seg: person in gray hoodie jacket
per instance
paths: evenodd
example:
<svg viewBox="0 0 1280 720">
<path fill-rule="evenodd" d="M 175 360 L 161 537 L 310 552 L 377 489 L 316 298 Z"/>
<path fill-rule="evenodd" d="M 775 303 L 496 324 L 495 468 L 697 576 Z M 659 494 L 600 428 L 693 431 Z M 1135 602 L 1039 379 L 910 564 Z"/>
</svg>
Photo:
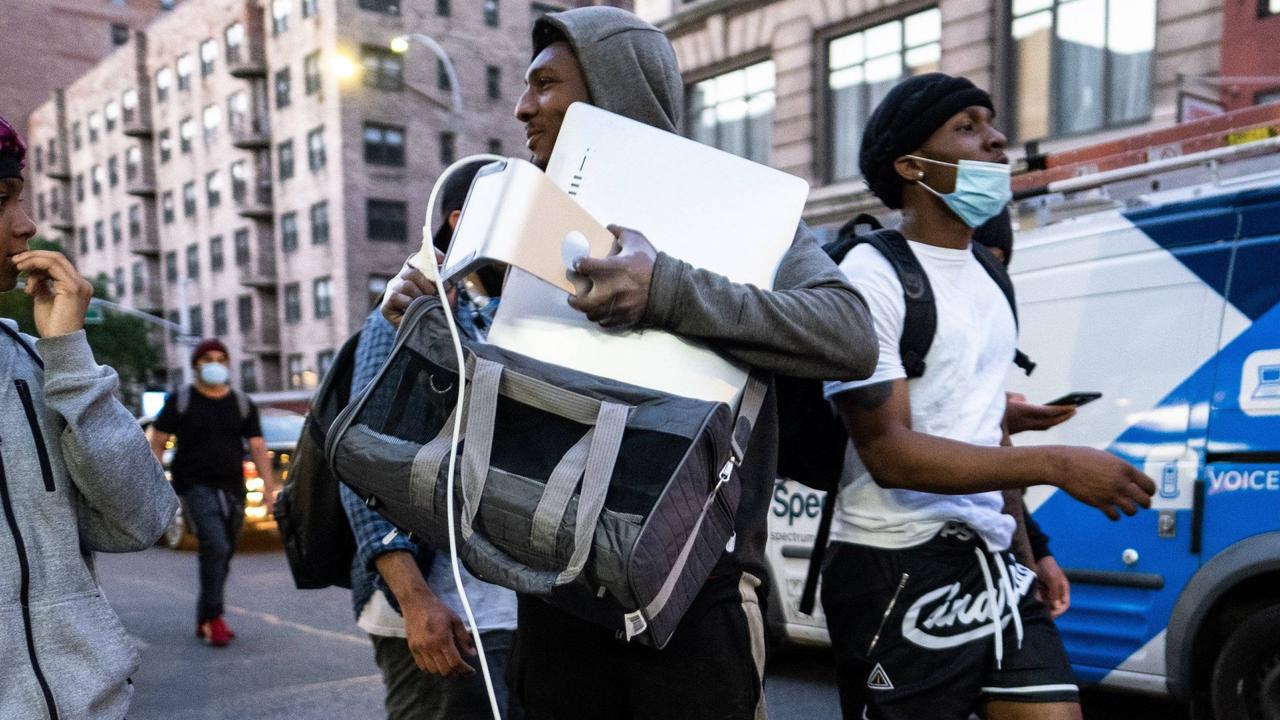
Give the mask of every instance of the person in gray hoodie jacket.
<svg viewBox="0 0 1280 720">
<path fill-rule="evenodd" d="M 125 716 L 132 694 L 131 677 L 140 662 L 135 648 L 102 593 L 94 573 L 93 552 L 132 552 L 149 547 L 161 535 L 178 503 L 133 416 L 116 400 L 117 374 L 95 362 L 82 327 L 93 289 L 60 253 L 27 249 L 36 229 L 20 205 L 25 148 L 9 124 L 0 117 L 0 292 L 14 290 L 20 273 L 26 273 L 25 292 L 33 298 L 38 339 L 21 334 L 12 320 L 0 317 L 0 501 L 4 516 L 0 526 L 0 718 L 7 720 L 118 720 Z"/>
<path fill-rule="evenodd" d="M 521 596 L 510 683 L 530 720 L 658 718 L 665 720 L 742 719 L 764 717 L 762 684 L 765 646 L 763 612 L 767 510 L 776 472 L 777 432 L 776 400 L 769 391 L 739 471 L 741 498 L 735 521 L 735 540 L 722 556 L 665 649 L 659 651 L 618 639 L 607 629 L 573 618 L 535 597 Z M 576 269 L 592 281 L 591 290 L 569 299 L 570 305 L 601 325 L 622 328 L 657 328 L 699 341 L 742 364 L 766 372 L 813 378 L 864 378 L 873 370 L 878 350 L 867 307 L 802 223 L 777 271 L 772 291 L 744 285 L 659 252 L 637 231 L 614 227 L 618 252 L 605 259 L 582 259 Z M 670 132 L 680 132 L 684 87 L 674 50 L 662 32 L 628 12 L 610 7 L 589 7 L 544 15 L 533 27 L 533 58 L 515 117 L 526 126 L 527 145 L 535 165 L 546 168 L 566 111 L 574 101 L 585 102 Z M 433 284 L 409 265 L 389 285 L 382 310 L 394 324 L 415 296 L 434 293 Z"/>
</svg>

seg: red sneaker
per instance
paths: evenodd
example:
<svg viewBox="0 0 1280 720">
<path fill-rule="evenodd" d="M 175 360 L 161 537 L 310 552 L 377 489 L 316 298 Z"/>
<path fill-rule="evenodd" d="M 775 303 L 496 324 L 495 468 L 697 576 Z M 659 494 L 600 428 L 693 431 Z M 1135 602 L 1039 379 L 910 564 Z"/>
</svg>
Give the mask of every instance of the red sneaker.
<svg viewBox="0 0 1280 720">
<path fill-rule="evenodd" d="M 197 630 L 197 634 L 205 640 L 210 646 L 217 647 L 223 647 L 227 646 L 234 635 L 225 624 L 221 617 L 217 617 L 213 619 L 199 624 Z"/>
</svg>

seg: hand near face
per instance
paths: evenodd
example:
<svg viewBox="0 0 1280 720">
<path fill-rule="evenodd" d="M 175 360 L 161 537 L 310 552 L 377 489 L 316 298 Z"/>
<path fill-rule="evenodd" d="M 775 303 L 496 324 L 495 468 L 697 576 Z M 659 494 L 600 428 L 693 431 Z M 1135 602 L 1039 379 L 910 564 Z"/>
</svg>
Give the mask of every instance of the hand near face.
<svg viewBox="0 0 1280 720">
<path fill-rule="evenodd" d="M 45 338 L 74 333 L 83 328 L 86 314 L 93 292 L 93 286 L 79 274 L 67 258 L 60 253 L 51 251 L 27 251 L 13 257 L 17 271 L 27 273 L 25 293 L 34 299 L 34 318 L 38 333 Z"/>
<path fill-rule="evenodd" d="M 615 235 L 614 253 L 601 259 L 585 257 L 578 260 L 575 270 L 589 285 L 588 291 L 569 296 L 568 303 L 572 308 L 585 314 L 589 320 L 608 328 L 628 328 L 637 324 L 643 317 L 648 305 L 650 285 L 657 252 L 650 242 L 639 232 L 611 224 L 608 229 Z"/>
</svg>

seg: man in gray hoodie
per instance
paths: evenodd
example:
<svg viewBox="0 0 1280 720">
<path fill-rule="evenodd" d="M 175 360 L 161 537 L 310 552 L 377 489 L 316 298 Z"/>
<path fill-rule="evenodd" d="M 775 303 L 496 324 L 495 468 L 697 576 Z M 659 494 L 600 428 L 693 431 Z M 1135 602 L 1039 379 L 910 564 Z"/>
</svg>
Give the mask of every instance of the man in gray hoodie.
<svg viewBox="0 0 1280 720">
<path fill-rule="evenodd" d="M 531 720 L 658 718 L 662 720 L 763 717 L 764 617 L 767 508 L 776 470 L 777 417 L 774 393 L 769 391 L 738 474 L 743 489 L 735 523 L 735 542 L 726 550 L 665 649 L 659 651 L 618 640 L 611 631 L 566 615 L 536 597 L 521 596 L 510 686 Z M 865 378 L 874 368 L 878 348 L 866 305 L 802 223 L 778 269 L 772 291 L 741 284 L 656 251 L 640 232 L 614 227 L 619 251 L 605 259 L 582 259 L 576 270 L 593 281 L 590 291 L 569 299 L 570 305 L 603 326 L 660 329 L 697 340 L 752 369 L 810 378 Z M 670 132 L 679 132 L 684 92 L 675 52 L 661 31 L 630 13 L 611 7 L 590 7 L 545 15 L 533 26 L 533 58 L 515 117 L 524 124 L 533 163 L 546 168 L 568 106 L 579 100 Z M 390 285 L 382 308 L 394 324 L 415 296 L 434 293 L 433 285 L 408 265 Z"/>
<path fill-rule="evenodd" d="M 27 243 L 37 230 L 20 205 L 25 148 L 9 124 L 0 117 L 0 292 L 14 290 L 20 273 L 26 273 L 25 292 L 34 299 L 34 317 L 40 340 L 19 333 L 13 320 L 0 318 L 0 497 L 4 519 L 0 526 L 0 716 L 6 720 L 85 719 L 120 720 L 126 713 L 132 693 L 131 676 L 139 666 L 136 650 L 104 597 L 93 573 L 93 551 L 126 552 L 147 549 L 162 533 L 178 503 L 134 418 L 116 399 L 117 373 L 95 363 L 82 326 L 93 287 L 57 252 L 28 250 Z"/>
</svg>

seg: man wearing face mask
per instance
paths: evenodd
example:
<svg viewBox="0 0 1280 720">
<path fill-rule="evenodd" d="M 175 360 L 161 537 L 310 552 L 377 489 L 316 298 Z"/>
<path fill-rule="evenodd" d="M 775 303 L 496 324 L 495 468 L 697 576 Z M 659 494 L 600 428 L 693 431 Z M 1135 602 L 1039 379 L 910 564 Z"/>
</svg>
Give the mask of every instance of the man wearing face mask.
<svg viewBox="0 0 1280 720">
<path fill-rule="evenodd" d="M 934 293 L 938 325 L 926 357 L 904 359 L 899 347 L 906 314 L 903 286 L 891 264 L 872 245 L 858 245 L 845 256 L 840 268 L 868 301 L 881 347 L 877 367 L 866 381 L 828 382 L 826 388 L 852 438 L 835 507 L 821 594 L 835 653 L 844 718 L 965 720 L 982 705 L 986 718 L 1081 718 L 1077 688 L 1058 633 L 1032 588 L 1036 577 L 1010 553 L 1016 520 L 1005 512 L 1003 492 L 1039 483 L 1057 486 L 1115 519 L 1149 505 L 1155 483 L 1118 457 L 1094 449 L 1056 446 L 1002 447 L 1006 414 L 1005 380 L 1015 353 L 1016 321 L 1007 301 L 970 248 L 974 229 L 1000 213 L 1011 197 L 1004 136 L 995 128 L 992 98 L 965 79 L 934 73 L 909 78 L 891 90 L 869 120 L 862 139 L 860 166 L 869 188 L 889 207 L 902 209 L 903 221 L 892 240 L 919 260 Z M 923 359 L 925 370 L 908 382 L 906 366 Z"/>
<path fill-rule="evenodd" d="M 197 534 L 200 587 L 196 623 L 196 636 L 214 647 L 225 646 L 235 636 L 223 619 L 223 601 L 226 578 L 244 516 L 245 494 L 242 464 L 245 439 L 248 443 L 250 455 L 267 490 L 267 498 L 274 498 L 276 486 L 268 451 L 262 433 L 257 409 L 248 398 L 229 387 L 229 354 L 224 344 L 215 339 L 205 339 L 195 347 L 190 358 L 197 375 L 195 384 L 171 393 L 148 434 L 155 457 L 160 458 L 171 435 L 178 439 L 171 467 L 175 490 L 182 497 L 185 517 Z"/>
</svg>

